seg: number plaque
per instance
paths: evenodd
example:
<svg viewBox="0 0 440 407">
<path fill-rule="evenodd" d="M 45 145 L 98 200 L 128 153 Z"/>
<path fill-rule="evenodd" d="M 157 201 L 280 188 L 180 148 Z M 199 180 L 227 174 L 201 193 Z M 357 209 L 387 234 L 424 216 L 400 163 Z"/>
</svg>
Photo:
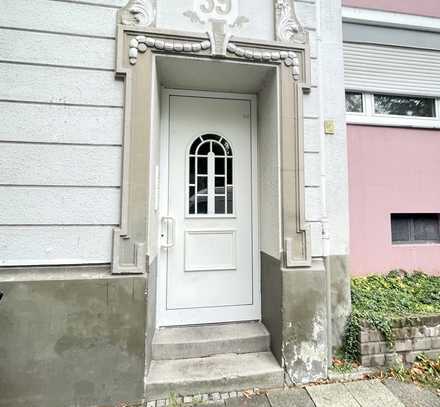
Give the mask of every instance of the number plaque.
<svg viewBox="0 0 440 407">
<path fill-rule="evenodd" d="M 233 24 L 239 16 L 239 9 L 237 0 L 195 0 L 194 5 L 194 10 L 198 15 L 201 21 L 206 22 L 210 20 L 221 20 L 225 21 L 229 24 Z"/>
</svg>

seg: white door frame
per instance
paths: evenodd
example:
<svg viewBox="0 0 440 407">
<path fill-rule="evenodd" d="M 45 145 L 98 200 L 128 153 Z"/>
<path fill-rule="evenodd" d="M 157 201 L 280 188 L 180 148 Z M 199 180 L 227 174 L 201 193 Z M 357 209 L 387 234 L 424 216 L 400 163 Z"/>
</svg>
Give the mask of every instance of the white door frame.
<svg viewBox="0 0 440 407">
<path fill-rule="evenodd" d="M 161 125 L 160 136 L 160 175 L 159 218 L 167 217 L 168 199 L 168 186 L 169 168 L 168 161 L 169 137 L 169 116 L 170 112 L 169 105 L 170 96 L 182 96 L 207 97 L 219 99 L 242 100 L 249 100 L 251 104 L 251 129 L 252 135 L 251 140 L 252 162 L 252 223 L 253 245 L 253 304 L 255 308 L 255 320 L 261 320 L 261 284 L 260 269 L 259 238 L 259 213 L 258 170 L 257 103 L 257 96 L 250 94 L 243 94 L 186 90 L 162 89 L 161 96 L 161 114 L 160 121 Z M 161 234 L 162 225 L 160 223 L 158 233 L 159 245 L 158 260 L 156 325 L 158 327 L 167 325 L 165 322 L 167 288 L 166 279 L 167 268 L 166 261 L 166 249 L 161 246 L 164 244 Z M 230 313 L 225 313 L 225 321 L 217 321 L 220 322 L 231 322 L 236 321 L 232 312 Z M 186 324 L 183 320 L 182 325 Z"/>
</svg>

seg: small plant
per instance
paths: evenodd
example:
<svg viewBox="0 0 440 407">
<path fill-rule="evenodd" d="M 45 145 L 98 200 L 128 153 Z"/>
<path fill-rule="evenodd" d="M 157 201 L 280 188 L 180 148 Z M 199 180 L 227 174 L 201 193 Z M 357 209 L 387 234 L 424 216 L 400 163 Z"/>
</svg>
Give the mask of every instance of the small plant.
<svg viewBox="0 0 440 407">
<path fill-rule="evenodd" d="M 351 373 L 354 369 L 358 367 L 359 366 L 355 363 L 351 362 L 344 359 L 339 359 L 335 357 L 332 362 L 332 366 L 331 368 L 334 372 L 342 374 L 346 374 Z"/>
<path fill-rule="evenodd" d="M 171 393 L 168 399 L 168 406 L 171 407 L 181 407 L 183 404 L 183 402 L 177 397 L 175 393 Z"/>
<path fill-rule="evenodd" d="M 170 393 L 170 396 L 168 397 L 167 404 L 166 402 L 167 407 L 181 407 L 185 406 L 185 404 L 184 400 L 182 397 L 178 397 L 175 393 Z M 202 400 L 201 395 L 199 395 L 193 397 L 190 404 L 186 404 L 188 406 L 194 407 L 201 404 Z"/>
<path fill-rule="evenodd" d="M 390 369 L 389 376 L 401 381 L 407 382 L 411 382 L 415 384 L 425 386 L 437 390 L 440 396 L 440 356 L 436 359 L 430 359 L 424 354 L 420 354 L 417 358 L 416 362 L 408 369 L 402 366 Z"/>
<path fill-rule="evenodd" d="M 431 314 L 440 312 L 440 278 L 432 276 L 419 272 L 409 273 L 402 271 L 394 271 L 385 276 L 376 275 L 353 279 L 351 284 L 352 302 L 352 312 L 345 327 L 343 352 L 345 359 L 355 362 L 360 361 L 360 348 L 359 337 L 362 326 L 366 323 L 381 333 L 388 346 L 392 347 L 395 340 L 392 329 L 392 321 L 396 318 L 421 314 Z"/>
</svg>

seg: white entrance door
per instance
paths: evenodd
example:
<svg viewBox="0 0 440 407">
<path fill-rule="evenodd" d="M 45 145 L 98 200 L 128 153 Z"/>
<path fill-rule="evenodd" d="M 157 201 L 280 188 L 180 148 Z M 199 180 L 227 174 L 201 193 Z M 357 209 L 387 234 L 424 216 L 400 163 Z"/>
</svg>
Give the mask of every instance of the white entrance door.
<svg viewBox="0 0 440 407">
<path fill-rule="evenodd" d="M 255 99 L 251 96 L 173 91 L 165 91 L 164 95 L 164 128 L 161 151 L 162 171 L 162 228 L 159 282 L 159 324 L 164 326 L 260 319 L 260 296 L 257 230 L 257 196 L 255 188 L 256 174 L 256 136 L 253 124 L 255 113 Z"/>
</svg>

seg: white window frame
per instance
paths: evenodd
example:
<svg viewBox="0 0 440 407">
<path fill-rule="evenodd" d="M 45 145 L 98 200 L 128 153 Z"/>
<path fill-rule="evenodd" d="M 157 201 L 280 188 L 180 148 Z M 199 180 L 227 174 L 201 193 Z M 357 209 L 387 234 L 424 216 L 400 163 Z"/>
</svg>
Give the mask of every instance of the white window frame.
<svg viewBox="0 0 440 407">
<path fill-rule="evenodd" d="M 235 163 L 234 148 L 228 139 L 222 135 L 212 131 L 207 131 L 194 139 L 188 146 L 186 154 L 186 172 L 185 176 L 186 188 L 185 196 L 186 201 L 185 206 L 185 218 L 236 218 L 235 207 Z M 225 213 L 210 213 L 209 210 L 210 205 L 215 211 L 215 196 L 220 195 L 215 193 L 215 183 L 214 186 L 214 193 L 208 191 L 207 195 L 208 203 L 208 214 L 203 214 L 197 213 L 197 198 L 199 195 L 197 191 L 197 178 L 199 175 L 197 171 L 197 158 L 202 156 L 197 155 L 197 151 L 201 144 L 197 147 L 195 155 L 190 154 L 190 150 L 194 142 L 199 138 L 211 134 L 216 135 L 225 140 L 230 146 L 232 151 L 232 155 L 228 156 L 224 148 L 225 147 L 218 142 L 225 151 L 225 190 Z M 195 196 L 196 213 L 190 213 L 190 207 L 189 203 L 190 199 L 189 189 L 191 185 L 190 182 L 190 158 L 195 157 Z M 227 159 L 232 159 L 232 184 L 227 184 Z M 228 214 L 227 198 L 229 185 L 232 189 L 233 198 L 232 203 L 232 212 Z M 206 175 L 209 181 L 209 168 Z M 214 200 L 211 204 L 209 204 L 209 200 Z M 215 181 L 216 174 L 214 174 L 213 176 Z M 202 140 L 202 144 L 206 142 Z M 205 157 L 209 160 L 208 156 Z"/>
<path fill-rule="evenodd" d="M 346 112 L 346 124 L 354 124 L 389 127 L 408 127 L 421 128 L 440 129 L 440 98 L 435 98 L 435 117 L 406 116 L 400 115 L 392 115 L 375 113 L 374 97 L 374 93 L 350 89 L 346 89 L 346 92 L 357 93 L 362 93 L 363 108 L 363 112 Z M 402 95 L 397 96 L 414 97 L 414 95 Z M 433 98 L 429 96 L 419 96 L 425 98 Z"/>
</svg>

